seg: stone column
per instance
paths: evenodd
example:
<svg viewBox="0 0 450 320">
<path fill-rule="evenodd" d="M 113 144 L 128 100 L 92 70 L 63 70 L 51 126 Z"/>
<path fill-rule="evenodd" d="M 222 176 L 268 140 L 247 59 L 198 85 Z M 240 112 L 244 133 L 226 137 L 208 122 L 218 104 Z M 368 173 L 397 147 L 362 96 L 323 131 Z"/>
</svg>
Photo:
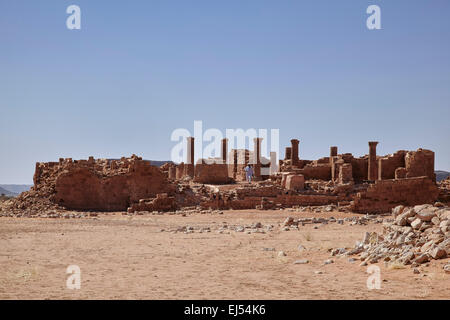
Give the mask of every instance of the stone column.
<svg viewBox="0 0 450 320">
<path fill-rule="evenodd" d="M 261 147 L 261 142 L 263 138 L 254 138 L 254 147 L 253 158 L 254 170 L 255 180 L 259 180 L 261 177 L 261 169 L 260 171 L 261 163 L 260 155 L 261 151 L 260 149 Z"/>
<path fill-rule="evenodd" d="M 230 151 L 232 152 L 231 153 L 233 158 L 233 179 L 236 179 L 237 175 L 238 161 L 237 163 L 238 156 L 237 151 L 238 150 L 234 149 Z"/>
<path fill-rule="evenodd" d="M 176 174 L 175 179 L 179 180 L 183 178 L 184 174 L 184 166 L 185 166 L 183 162 L 179 164 L 176 168 Z"/>
<path fill-rule="evenodd" d="M 338 152 L 338 147 L 336 146 L 331 146 L 330 149 L 330 153 L 329 162 L 331 166 L 332 178 L 333 182 L 335 178 L 334 164 L 334 161 L 333 157 L 336 157 Z"/>
<path fill-rule="evenodd" d="M 194 137 L 187 137 L 187 155 L 186 164 L 194 164 Z"/>
<path fill-rule="evenodd" d="M 331 146 L 330 149 L 330 158 L 334 156 L 337 156 L 338 152 L 338 147 L 336 146 Z"/>
<path fill-rule="evenodd" d="M 223 164 L 227 164 L 227 149 L 228 139 L 226 138 L 224 139 L 222 139 L 222 146 L 221 150 L 222 154 L 222 162 Z"/>
<path fill-rule="evenodd" d="M 299 160 L 299 153 L 298 148 L 299 144 L 299 140 L 295 139 L 292 139 L 291 142 L 291 164 L 293 165 L 297 165 Z"/>
<path fill-rule="evenodd" d="M 261 142 L 263 138 L 254 138 L 254 151 L 253 155 L 254 159 L 253 160 L 254 164 L 259 164 L 261 163 L 260 158 L 260 152 Z"/>
<path fill-rule="evenodd" d="M 185 174 L 188 176 L 193 177 L 194 175 L 194 137 L 188 137 L 187 140 L 187 157 L 185 167 Z"/>
<path fill-rule="evenodd" d="M 376 149 L 378 142 L 376 142 L 372 141 L 368 143 L 369 145 L 369 150 L 368 169 L 368 180 L 372 181 L 377 180 L 378 176 L 377 162 Z"/>
<path fill-rule="evenodd" d="M 279 171 L 278 170 L 277 156 L 276 152 L 270 152 L 270 175 L 272 175 Z"/>
<path fill-rule="evenodd" d="M 283 160 L 289 160 L 291 157 L 291 147 L 286 147 L 285 150 L 285 159 Z"/>
</svg>

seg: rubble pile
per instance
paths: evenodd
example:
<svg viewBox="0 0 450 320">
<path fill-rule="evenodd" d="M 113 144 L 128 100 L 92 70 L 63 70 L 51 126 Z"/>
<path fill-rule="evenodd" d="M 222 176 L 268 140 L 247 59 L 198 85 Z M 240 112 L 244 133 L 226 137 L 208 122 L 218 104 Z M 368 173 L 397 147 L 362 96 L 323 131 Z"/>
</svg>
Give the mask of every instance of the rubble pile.
<svg viewBox="0 0 450 320">
<path fill-rule="evenodd" d="M 358 255 L 362 265 L 372 264 L 384 261 L 393 264 L 410 265 L 414 267 L 434 259 L 436 260 L 445 258 L 450 256 L 450 208 L 442 205 L 436 206 L 427 204 L 411 207 L 397 206 L 392 211 L 392 219 L 384 223 L 384 229 L 383 234 L 371 233 L 366 233 L 362 242 L 357 242 L 354 248 L 350 250 L 344 248 L 340 248 L 332 250 L 331 254 L 336 256 L 341 255 L 349 256 Z"/>
<path fill-rule="evenodd" d="M 450 204 L 450 176 L 445 179 L 439 182 L 438 185 L 439 189 L 439 193 L 438 200 L 441 202 L 448 204 Z"/>
</svg>

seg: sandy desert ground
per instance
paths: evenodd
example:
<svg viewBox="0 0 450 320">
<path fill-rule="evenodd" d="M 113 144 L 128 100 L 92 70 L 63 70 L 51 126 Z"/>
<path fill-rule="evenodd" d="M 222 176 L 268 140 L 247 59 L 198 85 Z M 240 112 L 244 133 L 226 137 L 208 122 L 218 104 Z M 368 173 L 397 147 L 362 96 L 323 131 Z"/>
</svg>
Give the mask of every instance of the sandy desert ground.
<svg viewBox="0 0 450 320">
<path fill-rule="evenodd" d="M 420 274 L 414 274 L 412 268 L 390 269 L 382 263 L 377 264 L 381 269 L 381 289 L 368 290 L 366 283 L 368 276 L 367 267 L 359 266 L 359 261 L 349 262 L 347 257 L 330 257 L 329 248 L 353 247 L 356 240 L 361 240 L 366 231 L 382 231 L 382 224 L 372 223 L 367 225 L 307 224 L 296 231 L 282 231 L 279 225 L 287 217 L 351 217 L 355 214 L 336 212 L 321 213 L 278 211 L 263 211 L 247 210 L 191 215 L 153 215 L 127 216 L 120 213 L 102 213 L 95 217 L 76 219 L 22 218 L 0 218 L 0 299 L 450 299 L 450 276 L 441 269 L 450 259 L 435 260 L 420 268 Z M 273 230 L 263 233 L 229 232 L 217 233 L 220 226 L 250 225 L 256 223 L 274 226 Z M 66 267 L 76 264 L 81 268 L 81 290 L 71 290 L 66 288 Z M 185 226 L 194 227 L 194 233 L 172 231 Z M 309 259 L 309 264 L 293 264 L 298 259 Z M 209 228 L 211 232 L 197 232 L 201 228 Z M 331 258 L 335 261 L 325 265 L 324 261 Z M 307 250 L 298 250 L 299 245 L 303 245 Z M 281 250 L 287 255 L 279 256 Z"/>
</svg>

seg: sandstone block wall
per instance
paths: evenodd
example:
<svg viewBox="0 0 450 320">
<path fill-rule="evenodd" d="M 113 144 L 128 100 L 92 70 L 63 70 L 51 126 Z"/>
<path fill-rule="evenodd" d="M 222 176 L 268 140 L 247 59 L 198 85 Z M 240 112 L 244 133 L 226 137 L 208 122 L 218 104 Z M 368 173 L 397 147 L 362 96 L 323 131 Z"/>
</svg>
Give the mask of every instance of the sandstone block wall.
<svg viewBox="0 0 450 320">
<path fill-rule="evenodd" d="M 146 211 L 150 212 L 155 211 L 169 211 L 177 209 L 176 201 L 174 196 L 170 196 L 166 193 L 161 194 L 156 194 L 156 198 L 150 199 L 142 199 L 137 203 L 132 204 L 127 211 L 132 213 L 139 211 Z"/>
<path fill-rule="evenodd" d="M 406 153 L 405 158 L 405 167 L 407 171 L 407 177 L 413 177 L 426 176 L 430 178 L 431 180 L 436 181 L 434 170 L 434 160 L 435 156 L 433 151 L 423 149 L 419 149 L 416 151 L 410 151 Z"/>
<path fill-rule="evenodd" d="M 306 165 L 303 169 L 297 171 L 303 175 L 304 175 L 305 179 L 310 179 L 327 180 L 331 180 L 331 167 L 329 163 L 325 163 L 327 164 L 315 164 L 317 165 L 310 164 Z"/>
<path fill-rule="evenodd" d="M 270 185 L 268 186 L 262 186 L 255 188 L 238 188 L 235 190 L 236 198 L 239 199 L 244 199 L 248 197 L 275 197 L 283 193 L 283 189 L 277 186 Z"/>
<path fill-rule="evenodd" d="M 339 184 L 343 184 L 348 183 L 353 181 L 352 168 L 351 164 L 347 163 L 343 163 L 339 168 L 338 182 Z"/>
<path fill-rule="evenodd" d="M 434 203 L 439 195 L 439 191 L 435 183 L 429 177 L 414 177 L 414 178 L 382 180 L 378 180 L 367 189 L 367 191 L 358 193 L 355 197 L 351 206 L 352 211 L 363 213 L 378 213 L 389 212 L 394 206 L 401 205 L 410 206 L 429 203 Z"/>
<path fill-rule="evenodd" d="M 395 179 L 395 170 L 400 167 L 405 167 L 405 159 L 406 151 L 400 150 L 391 155 L 379 159 L 378 170 L 378 179 Z"/>
<path fill-rule="evenodd" d="M 235 210 L 250 209 L 254 209 L 261 205 L 264 202 L 269 202 L 284 207 L 291 207 L 296 205 L 305 206 L 316 206 L 330 204 L 336 204 L 339 202 L 337 201 L 348 200 L 335 195 L 313 195 L 305 194 L 303 195 L 278 195 L 275 197 L 267 197 L 251 196 L 240 199 L 224 199 L 218 198 L 211 200 L 202 202 L 200 206 L 205 209 L 231 209 Z"/>
<path fill-rule="evenodd" d="M 351 161 L 352 167 L 353 179 L 358 182 L 369 179 L 368 178 L 368 159 L 367 157 L 364 157 L 360 158 L 353 158 Z"/>
<path fill-rule="evenodd" d="M 194 182 L 210 184 L 225 184 L 230 182 L 232 180 L 229 178 L 228 165 L 226 164 L 197 164 L 195 167 Z"/>
</svg>

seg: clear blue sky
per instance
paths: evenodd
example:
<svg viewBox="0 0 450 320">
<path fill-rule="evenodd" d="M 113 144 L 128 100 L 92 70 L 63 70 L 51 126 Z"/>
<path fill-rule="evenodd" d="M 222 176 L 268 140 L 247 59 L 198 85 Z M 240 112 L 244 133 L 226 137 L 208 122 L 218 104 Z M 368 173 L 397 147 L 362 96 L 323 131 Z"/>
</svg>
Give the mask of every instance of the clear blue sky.
<svg viewBox="0 0 450 320">
<path fill-rule="evenodd" d="M 114 158 L 135 153 L 147 159 L 168 160 L 174 143 L 169 136 L 175 128 L 193 129 L 193 120 L 203 120 L 204 128 L 279 128 L 282 147 L 288 146 L 290 138 L 300 139 L 300 158 L 314 159 L 329 155 L 329 146 L 337 145 L 340 152 L 350 152 L 357 156 L 367 154 L 369 140 L 379 141 L 378 154 L 388 154 L 400 149 L 414 150 L 422 146 L 436 152 L 436 169 L 450 170 L 450 0 L 399 1 L 374 0 L 310 1 L 221 0 L 195 1 L 115 1 L 59 0 L 47 1 L 0 0 L 0 183 L 31 183 L 35 161 L 56 161 L 60 157 L 85 158 L 89 156 Z M 382 31 L 366 29 L 366 9 L 371 3 L 381 6 Z M 72 4 L 80 5 L 82 13 L 81 30 L 68 30 L 66 8 Z"/>
</svg>

